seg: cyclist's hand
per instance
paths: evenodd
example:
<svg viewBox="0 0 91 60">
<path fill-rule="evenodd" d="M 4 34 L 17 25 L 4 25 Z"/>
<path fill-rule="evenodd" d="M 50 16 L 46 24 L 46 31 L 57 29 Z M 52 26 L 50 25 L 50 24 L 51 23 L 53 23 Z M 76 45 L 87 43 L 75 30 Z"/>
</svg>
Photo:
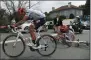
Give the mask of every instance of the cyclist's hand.
<svg viewBox="0 0 91 60">
<path fill-rule="evenodd" d="M 16 27 L 16 24 L 14 24 L 10 26 L 13 28 Z"/>
</svg>

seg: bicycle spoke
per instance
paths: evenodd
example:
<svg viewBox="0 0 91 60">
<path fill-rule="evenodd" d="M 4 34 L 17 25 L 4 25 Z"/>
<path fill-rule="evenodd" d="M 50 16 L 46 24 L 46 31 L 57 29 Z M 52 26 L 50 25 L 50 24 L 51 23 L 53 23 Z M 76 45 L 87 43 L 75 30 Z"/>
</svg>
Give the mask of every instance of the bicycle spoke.
<svg viewBox="0 0 91 60">
<path fill-rule="evenodd" d="M 10 57 L 17 57 L 21 55 L 24 51 L 25 49 L 25 45 L 23 40 L 21 40 L 23 39 L 19 37 L 16 42 L 16 35 L 9 35 L 11 36 L 7 36 L 3 43 L 2 48 L 3 46 L 3 50 L 6 55 Z M 14 39 L 15 39 L 15 40 L 14 41 Z"/>
<path fill-rule="evenodd" d="M 56 49 L 56 45 L 55 40 L 54 38 L 49 36 L 48 34 L 47 36 L 43 36 L 39 41 L 39 43 L 38 41 L 39 45 L 43 45 L 46 46 L 40 49 L 38 49 L 39 54 L 43 55 L 44 56 L 48 56 L 52 54 L 53 54 Z"/>
</svg>

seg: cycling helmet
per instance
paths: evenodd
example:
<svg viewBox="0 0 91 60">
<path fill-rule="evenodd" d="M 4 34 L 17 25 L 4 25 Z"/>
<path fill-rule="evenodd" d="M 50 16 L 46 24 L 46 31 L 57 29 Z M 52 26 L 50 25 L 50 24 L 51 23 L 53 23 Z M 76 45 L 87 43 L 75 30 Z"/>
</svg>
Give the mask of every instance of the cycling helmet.
<svg viewBox="0 0 91 60">
<path fill-rule="evenodd" d="M 60 30 L 62 33 L 66 33 L 69 29 L 67 25 L 62 25 L 61 27 L 60 25 Z"/>
<path fill-rule="evenodd" d="M 25 12 L 25 8 L 18 8 L 18 13 L 20 14 L 24 14 Z"/>
</svg>

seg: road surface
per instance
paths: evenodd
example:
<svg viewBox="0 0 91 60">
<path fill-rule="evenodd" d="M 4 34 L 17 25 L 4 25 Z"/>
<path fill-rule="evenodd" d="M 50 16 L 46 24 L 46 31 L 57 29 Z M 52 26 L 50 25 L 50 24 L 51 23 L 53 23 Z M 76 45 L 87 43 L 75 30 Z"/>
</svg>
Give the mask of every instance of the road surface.
<svg viewBox="0 0 91 60">
<path fill-rule="evenodd" d="M 73 46 L 69 48 L 64 47 L 66 48 L 63 48 L 62 45 L 61 47 L 59 43 L 57 46 L 57 49 L 53 55 L 46 57 L 44 57 L 40 55 L 36 52 L 34 52 L 30 51 L 29 47 L 27 47 L 24 53 L 22 53 L 24 54 L 19 57 L 17 58 L 13 58 L 15 59 L 90 59 L 90 52 L 89 48 L 84 45 L 80 45 L 80 47 L 75 47 Z M 87 30 L 84 30 L 82 34 L 76 34 L 76 39 L 78 39 L 82 41 L 89 41 L 90 39 L 90 33 L 89 32 L 91 31 Z M 1 49 L 0 53 L 1 51 L 0 59 L 12 59 L 8 57 L 3 53 L 2 48 L 2 44 L 0 44 L 0 49 Z M 0 41 L 1 43 L 5 37 L 9 35 L 9 33 L 1 33 L 1 34 L 0 38 L 1 36 Z M 50 30 L 46 33 L 49 34 L 54 34 L 53 31 L 54 30 Z M 24 36 L 28 36 L 30 34 L 24 34 Z M 21 50 L 21 48 L 19 47 L 17 48 Z"/>
</svg>

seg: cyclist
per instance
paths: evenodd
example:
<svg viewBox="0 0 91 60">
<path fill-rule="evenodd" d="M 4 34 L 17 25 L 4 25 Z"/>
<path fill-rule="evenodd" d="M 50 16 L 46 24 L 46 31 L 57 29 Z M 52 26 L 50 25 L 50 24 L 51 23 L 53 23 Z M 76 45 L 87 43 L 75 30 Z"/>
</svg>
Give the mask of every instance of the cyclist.
<svg viewBox="0 0 91 60">
<path fill-rule="evenodd" d="M 18 10 L 19 16 L 20 16 L 24 15 L 23 19 L 14 25 L 13 26 L 13 27 L 18 26 L 22 24 L 29 19 L 31 20 L 32 19 L 33 20 L 33 24 L 31 25 L 30 26 L 29 30 L 32 40 L 33 44 L 29 44 L 27 45 L 32 46 L 36 44 L 35 42 L 36 38 L 36 34 L 35 36 L 36 31 L 34 30 L 36 30 L 45 23 L 45 14 L 44 14 L 41 12 L 37 10 L 31 9 L 19 8 Z"/>
<path fill-rule="evenodd" d="M 78 23 L 77 24 L 80 28 L 82 23 L 81 22 L 81 18 L 78 16 L 76 16 L 74 23 Z"/>
<path fill-rule="evenodd" d="M 58 28 L 57 32 L 60 37 L 63 37 L 63 33 L 67 33 L 65 34 L 67 35 L 69 40 L 74 41 L 75 40 L 75 36 L 73 32 L 71 31 L 67 25 L 63 25 L 62 20 L 60 22 L 60 26 L 58 26 Z"/>
</svg>

